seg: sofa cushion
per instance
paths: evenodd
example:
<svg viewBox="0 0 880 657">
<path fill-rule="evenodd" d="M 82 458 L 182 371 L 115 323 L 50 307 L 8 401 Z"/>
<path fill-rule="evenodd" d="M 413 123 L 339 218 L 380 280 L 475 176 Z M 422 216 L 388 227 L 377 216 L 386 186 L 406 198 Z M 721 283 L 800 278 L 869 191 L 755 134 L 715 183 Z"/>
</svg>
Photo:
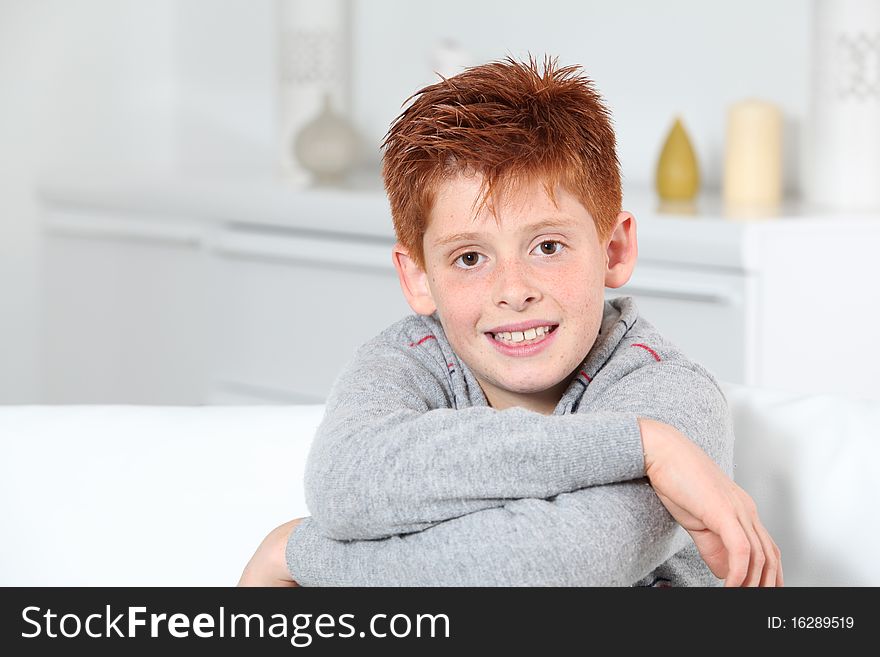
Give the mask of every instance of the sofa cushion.
<svg viewBox="0 0 880 657">
<path fill-rule="evenodd" d="M 880 551 L 880 528 L 875 471 L 880 460 L 880 402 L 833 395 L 808 395 L 725 383 L 724 388 L 732 410 L 736 437 L 734 479 L 755 499 L 762 519 L 782 551 L 786 585 L 880 585 L 880 573 L 876 561 Z"/>
<path fill-rule="evenodd" d="M 199 407 L 91 406 L 42 406 L 0 407 L 0 432 L 3 454 L 0 464 L 0 517 L 3 529 L 0 585 L 118 585 L 165 586 L 234 585 L 260 541 L 274 526 L 307 513 L 301 483 L 307 449 L 324 409 L 319 406 Z"/>
</svg>

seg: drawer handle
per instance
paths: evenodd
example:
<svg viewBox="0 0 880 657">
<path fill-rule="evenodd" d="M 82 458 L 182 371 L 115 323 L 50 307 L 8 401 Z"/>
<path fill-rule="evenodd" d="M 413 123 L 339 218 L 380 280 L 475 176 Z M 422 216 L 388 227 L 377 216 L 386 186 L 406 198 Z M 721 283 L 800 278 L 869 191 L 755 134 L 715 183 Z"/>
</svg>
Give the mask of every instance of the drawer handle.
<svg viewBox="0 0 880 657">
<path fill-rule="evenodd" d="M 170 224 L 164 221 L 137 220 L 53 212 L 45 221 L 46 227 L 50 233 L 78 237 L 112 239 L 139 242 L 156 242 L 191 247 L 199 246 L 202 242 L 201 231 L 190 226 Z"/>
<path fill-rule="evenodd" d="M 330 240 L 307 237 L 295 238 L 263 235 L 221 234 L 212 246 L 214 251 L 224 256 L 271 261 L 284 260 L 299 262 L 305 262 L 345 267 L 356 267 L 373 269 L 389 272 L 393 271 L 391 256 L 391 243 L 387 246 L 379 246 L 367 244 L 358 244 L 343 240 Z"/>
<path fill-rule="evenodd" d="M 625 296 L 629 295 L 678 300 L 694 302 L 726 305 L 731 304 L 735 301 L 734 296 L 730 293 L 718 291 L 701 291 L 690 289 L 676 289 L 668 287 L 653 287 L 637 285 L 628 285 L 615 292 L 612 296 Z"/>
</svg>

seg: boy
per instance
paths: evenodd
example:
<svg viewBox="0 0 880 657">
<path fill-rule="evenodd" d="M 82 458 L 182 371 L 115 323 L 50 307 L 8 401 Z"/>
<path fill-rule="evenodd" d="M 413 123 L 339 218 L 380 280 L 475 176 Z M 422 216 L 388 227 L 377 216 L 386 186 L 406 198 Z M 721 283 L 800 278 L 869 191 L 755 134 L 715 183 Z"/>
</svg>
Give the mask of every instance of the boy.
<svg viewBox="0 0 880 657">
<path fill-rule="evenodd" d="M 609 115 L 590 82 L 575 67 L 557 68 L 555 61 L 519 63 L 511 59 L 473 68 L 421 90 L 392 126 L 384 143 L 383 175 L 398 239 L 392 254 L 403 292 L 416 315 L 403 319 L 360 348 L 333 387 L 310 453 L 304 485 L 311 517 L 283 524 L 267 536 L 242 574 L 240 584 L 369 585 L 715 585 L 782 585 L 779 550 L 759 521 L 752 500 L 730 480 L 733 440 L 727 404 L 712 375 L 659 335 L 627 297 L 604 303 L 604 287 L 618 288 L 628 281 L 637 257 L 635 219 L 621 208 L 620 173 Z"/>
</svg>

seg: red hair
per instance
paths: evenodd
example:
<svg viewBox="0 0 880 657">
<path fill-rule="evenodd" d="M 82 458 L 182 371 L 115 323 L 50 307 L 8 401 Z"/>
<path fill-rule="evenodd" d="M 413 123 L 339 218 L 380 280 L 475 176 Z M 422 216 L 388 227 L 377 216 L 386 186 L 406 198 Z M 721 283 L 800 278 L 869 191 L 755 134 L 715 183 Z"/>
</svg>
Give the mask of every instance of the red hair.
<svg viewBox="0 0 880 657">
<path fill-rule="evenodd" d="M 540 180 L 549 196 L 555 200 L 554 190 L 560 185 L 578 198 L 593 217 L 601 241 L 608 237 L 622 203 L 620 171 L 610 113 L 590 80 L 581 73 L 579 66 L 558 67 L 556 59 L 545 58 L 542 71 L 533 57 L 527 63 L 508 59 L 470 68 L 457 75 L 421 89 L 404 102 L 413 101 L 393 122 L 382 144 L 384 150 L 382 172 L 397 238 L 420 267 L 424 268 L 423 239 L 438 183 L 464 172 L 476 172 L 483 177 L 479 208 L 521 181 Z"/>
</svg>

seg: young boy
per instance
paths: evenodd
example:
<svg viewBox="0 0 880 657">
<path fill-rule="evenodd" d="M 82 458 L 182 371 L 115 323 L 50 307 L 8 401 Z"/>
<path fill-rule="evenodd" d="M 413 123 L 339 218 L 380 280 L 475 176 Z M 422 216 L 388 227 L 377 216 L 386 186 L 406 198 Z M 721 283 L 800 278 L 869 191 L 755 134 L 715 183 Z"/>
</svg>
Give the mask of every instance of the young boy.
<svg viewBox="0 0 880 657">
<path fill-rule="evenodd" d="M 240 585 L 455 585 L 715 585 L 782 585 L 780 553 L 758 518 L 752 500 L 730 480 L 733 440 L 727 404 L 713 376 L 665 339 L 639 314 L 631 297 L 604 302 L 604 289 L 626 284 L 637 258 L 635 219 L 621 208 L 620 173 L 609 114 L 590 82 L 574 67 L 507 60 L 473 68 L 421 90 L 392 126 L 384 143 L 383 173 L 398 241 L 392 253 L 404 295 L 415 312 L 360 348 L 333 387 L 308 460 L 304 487 L 311 517 L 284 524 L 267 536 L 242 574 Z"/>
</svg>

